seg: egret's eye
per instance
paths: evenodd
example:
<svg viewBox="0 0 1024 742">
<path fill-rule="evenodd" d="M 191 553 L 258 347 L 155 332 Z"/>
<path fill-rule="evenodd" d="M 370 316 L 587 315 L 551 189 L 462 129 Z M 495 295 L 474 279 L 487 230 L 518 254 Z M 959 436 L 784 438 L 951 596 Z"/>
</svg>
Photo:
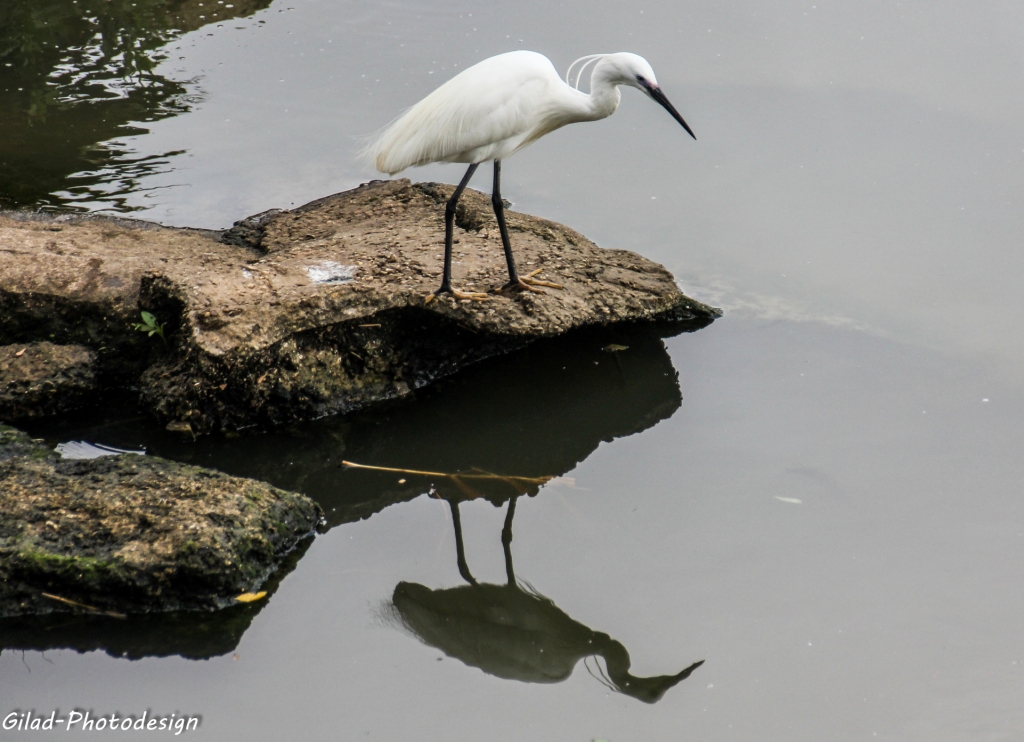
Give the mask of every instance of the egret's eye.
<svg viewBox="0 0 1024 742">
<path fill-rule="evenodd" d="M 638 74 L 636 76 L 636 80 L 640 83 L 644 83 L 645 79 L 642 75 Z"/>
</svg>

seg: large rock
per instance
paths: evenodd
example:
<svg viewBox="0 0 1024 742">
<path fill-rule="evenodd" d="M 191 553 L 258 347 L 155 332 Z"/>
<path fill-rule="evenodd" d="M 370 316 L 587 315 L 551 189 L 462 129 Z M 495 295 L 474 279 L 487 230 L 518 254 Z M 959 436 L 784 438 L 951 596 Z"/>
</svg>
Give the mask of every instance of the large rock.
<svg viewBox="0 0 1024 742">
<path fill-rule="evenodd" d="M 129 352 L 150 364 L 140 379 L 144 403 L 166 421 L 194 433 L 323 416 L 399 396 L 484 358 L 581 327 L 633 322 L 712 320 L 718 312 L 683 295 L 666 269 L 633 253 L 599 248 L 580 234 L 544 219 L 508 212 L 508 223 L 521 272 L 542 271 L 541 278 L 564 285 L 543 293 L 501 293 L 484 302 L 457 301 L 447 296 L 426 304 L 423 299 L 440 284 L 444 233 L 443 209 L 452 187 L 399 180 L 374 183 L 288 211 L 274 211 L 245 220 L 223 234 L 94 220 L 58 222 L 0 220 L 0 249 L 15 257 L 0 268 L 0 307 L 11 315 L 0 328 L 19 342 L 43 325 L 61 337 L 80 337 L 68 311 L 77 304 L 87 305 L 86 316 L 98 318 L 90 332 L 110 351 Z M 457 218 L 454 281 L 459 288 L 491 291 L 506 282 L 503 252 L 487 195 L 467 190 Z M 169 346 L 128 329 L 139 308 L 151 311 L 162 324 Z"/>
<path fill-rule="evenodd" d="M 290 550 L 313 531 L 323 515 L 318 506 L 305 496 L 277 489 L 267 484 L 148 456 L 119 455 L 87 460 L 60 460 L 52 451 L 11 427 L 0 427 L 0 616 L 66 610 L 110 611 L 119 613 L 185 609 L 213 609 L 233 604 L 237 596 L 257 589 Z"/>
<path fill-rule="evenodd" d="M 69 410 L 87 403 L 96 388 L 95 369 L 95 353 L 84 346 L 61 346 L 46 342 L 23 345 L 0 346 L 0 420 L 15 420 L 50 415 Z"/>
</svg>

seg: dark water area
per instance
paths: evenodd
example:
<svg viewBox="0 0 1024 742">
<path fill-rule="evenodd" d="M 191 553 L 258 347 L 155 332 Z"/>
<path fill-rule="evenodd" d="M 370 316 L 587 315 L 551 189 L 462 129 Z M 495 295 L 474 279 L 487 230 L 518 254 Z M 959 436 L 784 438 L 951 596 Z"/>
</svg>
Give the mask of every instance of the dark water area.
<svg viewBox="0 0 1024 742">
<path fill-rule="evenodd" d="M 166 170 L 175 152 L 137 156 L 119 139 L 148 133 L 147 123 L 188 112 L 202 96 L 193 81 L 170 79 L 156 69 L 169 56 L 166 45 L 182 34 L 241 15 L 246 16 L 269 5 L 270 0 L 242 0 L 226 9 L 224 3 L 189 0 L 11 0 L 0 7 L 0 142 L 0 207 L 82 211 L 81 203 L 98 201 L 114 211 L 133 211 L 125 196 L 146 191 L 141 179 Z"/>
<path fill-rule="evenodd" d="M 308 494 L 324 508 L 328 523 L 271 577 L 265 600 L 215 613 L 112 618 L 56 616 L 0 622 L 0 712 L 198 715 L 203 739 L 562 740 L 1016 740 L 1024 736 L 1024 459 L 1022 196 L 1021 8 L 1001 2 L 938 6 L 782 4 L 434 3 L 57 2 L 7 3 L 0 11 L 0 203 L 6 207 L 127 211 L 170 224 L 218 228 L 263 209 L 302 203 L 375 177 L 355 157 L 361 140 L 464 66 L 515 47 L 541 50 L 563 71 L 578 55 L 615 49 L 642 53 L 699 139 L 694 143 L 659 109 L 627 91 L 615 117 L 554 133 L 506 162 L 504 191 L 518 209 L 563 222 L 607 246 L 632 249 L 667 265 L 694 297 L 724 307 L 726 316 L 706 327 L 581 333 L 487 361 L 381 408 L 285 427 L 190 441 L 170 434 L 137 410 L 130 394 L 28 430 L 50 444 L 81 439 L 212 467 Z M 432 166 L 403 176 L 457 182 L 462 168 Z"/>
</svg>

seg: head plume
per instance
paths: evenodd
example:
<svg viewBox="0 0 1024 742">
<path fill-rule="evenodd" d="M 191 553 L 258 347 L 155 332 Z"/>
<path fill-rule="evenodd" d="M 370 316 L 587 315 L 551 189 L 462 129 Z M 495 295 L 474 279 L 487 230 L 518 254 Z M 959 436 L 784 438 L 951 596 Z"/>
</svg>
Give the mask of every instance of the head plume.
<svg viewBox="0 0 1024 742">
<path fill-rule="evenodd" d="M 578 90 L 582 77 L 587 66 L 609 55 L 606 53 L 594 54 L 584 56 L 574 61 L 567 70 L 566 75 L 566 83 Z M 570 80 L 574 67 L 582 62 L 582 64 L 575 78 L 575 83 Z"/>
</svg>

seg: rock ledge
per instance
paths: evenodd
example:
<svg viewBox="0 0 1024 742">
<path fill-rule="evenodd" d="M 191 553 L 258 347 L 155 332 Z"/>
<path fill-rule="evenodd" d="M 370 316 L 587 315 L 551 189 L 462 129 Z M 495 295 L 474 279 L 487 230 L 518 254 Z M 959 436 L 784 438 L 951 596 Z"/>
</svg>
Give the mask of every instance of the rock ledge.
<svg viewBox="0 0 1024 742">
<path fill-rule="evenodd" d="M 711 321 L 721 313 L 682 294 L 665 268 L 628 251 L 599 248 L 581 235 L 557 223 L 508 211 L 507 220 L 521 273 L 542 270 L 542 278 L 565 286 L 545 293 L 497 293 L 487 302 L 456 301 L 446 296 L 425 305 L 424 298 L 440 284 L 444 232 L 443 211 L 451 186 L 382 180 L 287 211 L 272 211 L 243 220 L 224 233 L 166 228 L 127 220 L 0 218 L 0 343 L 26 342 L 47 333 L 58 343 L 82 343 L 98 350 L 100 374 L 135 373 L 145 406 L 176 428 L 192 434 L 319 417 L 399 396 L 477 361 L 582 327 L 643 322 Z M 454 282 L 460 288 L 491 292 L 506 281 L 503 251 L 488 196 L 468 190 L 460 203 L 455 241 Z M 130 329 L 143 309 L 162 322 L 165 342 Z"/>
</svg>

